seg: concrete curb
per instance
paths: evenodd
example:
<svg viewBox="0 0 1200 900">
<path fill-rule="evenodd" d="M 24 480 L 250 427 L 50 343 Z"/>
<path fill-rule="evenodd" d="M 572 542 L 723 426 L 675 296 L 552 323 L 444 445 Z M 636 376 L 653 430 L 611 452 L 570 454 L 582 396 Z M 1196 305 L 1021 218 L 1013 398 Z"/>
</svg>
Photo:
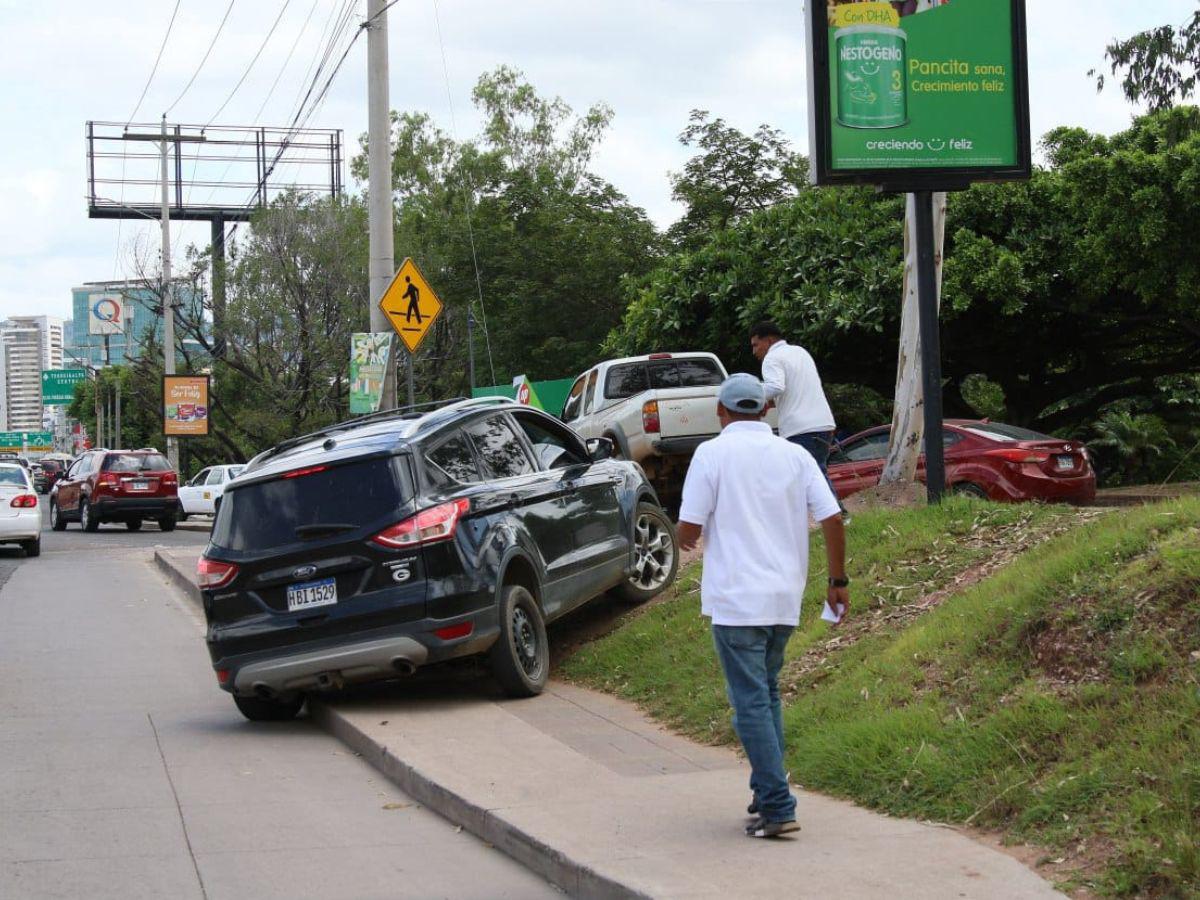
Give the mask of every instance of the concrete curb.
<svg viewBox="0 0 1200 900">
<path fill-rule="evenodd" d="M 404 791 L 424 806 L 497 848 L 530 870 L 557 885 L 574 898 L 635 898 L 641 900 L 650 896 L 602 875 L 589 866 L 569 857 L 493 812 L 446 788 L 390 752 L 336 711 L 318 700 L 309 699 L 309 716 L 323 729 L 350 748 Z M 202 608 L 202 596 L 190 570 L 185 569 L 169 550 L 155 549 L 154 562 L 193 604 Z"/>
<path fill-rule="evenodd" d="M 632 898 L 644 900 L 650 896 L 611 879 L 543 842 L 498 814 L 449 790 L 392 753 L 326 704 L 309 701 L 310 716 L 329 733 L 336 737 L 418 802 L 500 850 L 530 870 L 563 889 L 569 896 L 583 898 Z"/>
<path fill-rule="evenodd" d="M 154 550 L 154 559 L 156 564 L 185 595 L 193 603 L 199 608 L 203 608 L 203 601 L 201 593 L 192 573 L 179 565 L 178 561 L 171 558 L 170 552 L 158 549 Z"/>
</svg>

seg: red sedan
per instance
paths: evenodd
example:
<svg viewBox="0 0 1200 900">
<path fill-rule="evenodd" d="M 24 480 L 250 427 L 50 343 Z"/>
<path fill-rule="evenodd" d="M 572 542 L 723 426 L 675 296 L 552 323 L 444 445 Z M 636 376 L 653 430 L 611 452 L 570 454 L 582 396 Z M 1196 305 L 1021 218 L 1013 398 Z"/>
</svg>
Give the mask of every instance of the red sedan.
<svg viewBox="0 0 1200 900">
<path fill-rule="evenodd" d="M 946 420 L 943 433 L 947 487 L 951 490 L 1001 502 L 1036 501 L 1090 504 L 1096 496 L 1096 478 L 1086 449 L 1081 442 L 1063 440 L 1018 427 L 984 420 Z M 890 428 L 886 425 L 858 433 L 834 446 L 829 458 L 828 474 L 839 497 L 843 499 L 860 490 L 877 485 L 886 457 Z M 918 460 L 917 480 L 925 481 L 925 462 L 923 453 Z"/>
</svg>

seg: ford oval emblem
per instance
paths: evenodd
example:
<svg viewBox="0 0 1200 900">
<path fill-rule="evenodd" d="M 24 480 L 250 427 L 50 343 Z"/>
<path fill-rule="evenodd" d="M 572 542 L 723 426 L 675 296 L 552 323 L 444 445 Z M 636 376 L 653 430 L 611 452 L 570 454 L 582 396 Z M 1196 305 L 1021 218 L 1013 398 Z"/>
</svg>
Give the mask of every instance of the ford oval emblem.
<svg viewBox="0 0 1200 900">
<path fill-rule="evenodd" d="M 307 565 L 296 568 L 293 572 L 292 576 L 299 579 L 312 577 L 317 571 L 317 567 L 313 565 Z"/>
</svg>

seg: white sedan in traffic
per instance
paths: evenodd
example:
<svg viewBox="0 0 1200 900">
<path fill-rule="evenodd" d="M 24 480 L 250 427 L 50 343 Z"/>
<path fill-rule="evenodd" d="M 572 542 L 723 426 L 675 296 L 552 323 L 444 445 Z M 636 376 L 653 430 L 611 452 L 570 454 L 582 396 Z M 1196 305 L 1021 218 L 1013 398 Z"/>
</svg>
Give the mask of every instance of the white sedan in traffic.
<svg viewBox="0 0 1200 900">
<path fill-rule="evenodd" d="M 219 465 L 204 469 L 188 482 L 178 488 L 178 494 L 180 505 L 180 518 L 185 520 L 188 515 L 212 515 L 215 511 L 215 505 L 223 493 L 224 486 L 241 472 L 244 466 L 240 465 Z"/>
<path fill-rule="evenodd" d="M 21 465 L 14 463 L 0 463 L 0 544 L 19 544 L 28 557 L 39 556 L 42 519 L 37 494 L 28 471 Z"/>
</svg>

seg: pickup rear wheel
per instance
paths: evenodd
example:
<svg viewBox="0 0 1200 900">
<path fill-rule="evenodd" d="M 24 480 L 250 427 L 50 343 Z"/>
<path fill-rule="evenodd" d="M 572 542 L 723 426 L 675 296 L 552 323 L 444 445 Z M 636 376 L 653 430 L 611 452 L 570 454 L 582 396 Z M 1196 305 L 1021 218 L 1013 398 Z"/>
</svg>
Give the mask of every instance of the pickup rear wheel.
<svg viewBox="0 0 1200 900">
<path fill-rule="evenodd" d="M 541 693 L 548 681 L 549 667 L 548 642 L 543 618 L 535 598 L 524 586 L 508 585 L 503 588 L 500 606 L 500 636 L 490 652 L 490 663 L 494 676 L 508 695 L 515 697 L 530 697 Z"/>
<path fill-rule="evenodd" d="M 679 560 L 675 530 L 668 516 L 658 505 L 648 502 L 640 502 L 636 508 L 633 538 L 635 560 L 633 571 L 614 592 L 621 599 L 631 602 L 639 603 L 650 599 L 660 593 L 674 581 L 678 568 Z"/>
</svg>

